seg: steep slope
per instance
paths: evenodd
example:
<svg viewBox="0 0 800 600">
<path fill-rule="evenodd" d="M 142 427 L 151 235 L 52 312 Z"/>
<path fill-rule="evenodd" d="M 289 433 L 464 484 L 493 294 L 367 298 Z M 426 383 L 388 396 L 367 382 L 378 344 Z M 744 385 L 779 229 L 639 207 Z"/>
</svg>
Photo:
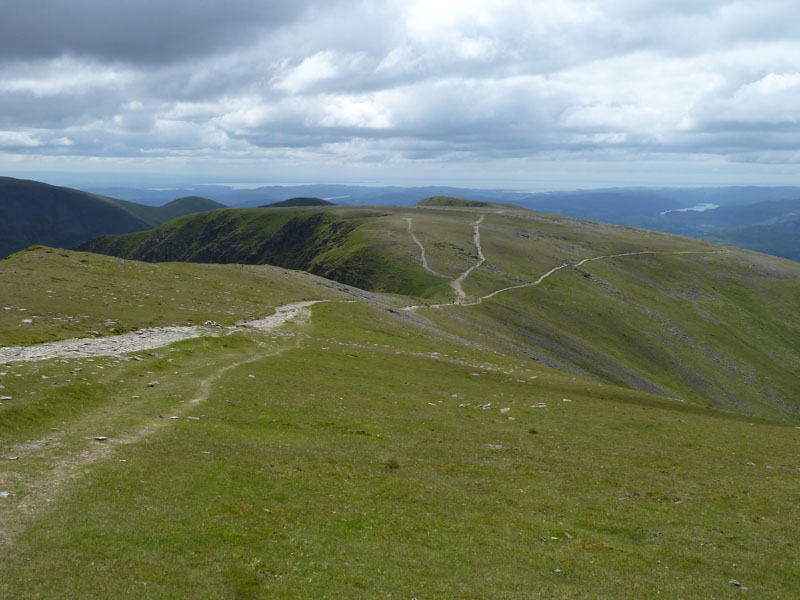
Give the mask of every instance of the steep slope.
<svg viewBox="0 0 800 600">
<path fill-rule="evenodd" d="M 60 247 L 70 247 L 103 234 L 116 234 L 148 229 L 181 215 L 218 208 L 220 204 L 201 198 L 187 198 L 176 200 L 162 207 L 150 207 L 33 181 L 0 177 L 0 258 L 32 244 L 43 244 Z"/>
<path fill-rule="evenodd" d="M 417 310 L 450 332 L 576 375 L 661 395 L 778 419 L 790 419 L 800 411 L 796 390 L 800 387 L 800 318 L 800 264 L 680 237 L 496 206 L 463 207 L 449 202 L 445 207 L 381 208 L 381 212 L 339 207 L 322 210 L 227 210 L 183 218 L 150 232 L 97 239 L 82 249 L 148 261 L 175 260 L 264 263 L 302 269 L 366 289 L 423 297 L 431 307 Z"/>
<path fill-rule="evenodd" d="M 386 214 L 372 210 L 342 208 L 334 210 L 284 209 L 226 209 L 180 218 L 153 230 L 120 236 L 104 236 L 78 246 L 80 250 L 145 261 L 185 261 L 215 263 L 269 264 L 296 269 L 302 269 L 339 281 L 367 289 L 425 295 L 437 288 L 446 289 L 446 284 L 407 260 L 396 260 L 391 251 L 377 250 L 364 235 L 372 223 Z"/>
</svg>

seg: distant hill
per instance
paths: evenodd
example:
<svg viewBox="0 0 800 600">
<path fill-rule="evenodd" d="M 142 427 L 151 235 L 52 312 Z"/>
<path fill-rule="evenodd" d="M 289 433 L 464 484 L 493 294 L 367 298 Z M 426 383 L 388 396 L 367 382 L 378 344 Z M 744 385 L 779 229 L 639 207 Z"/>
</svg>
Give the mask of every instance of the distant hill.
<svg viewBox="0 0 800 600">
<path fill-rule="evenodd" d="M 758 251 L 794 260 L 800 261 L 800 214 L 783 218 L 774 223 L 746 227 L 736 230 L 706 235 L 705 239 L 714 242 Z"/>
<path fill-rule="evenodd" d="M 160 207 L 152 207 L 34 181 L 0 177 L 0 258 L 31 245 L 42 244 L 57 247 L 68 248 L 103 234 L 119 234 L 149 229 L 181 215 L 204 211 L 220 207 L 216 202 L 200 197 L 180 198 Z"/>
<path fill-rule="evenodd" d="M 260 208 L 281 207 L 308 207 L 331 206 L 335 204 L 324 199 L 313 197 L 296 197 L 285 200 L 264 205 Z"/>
</svg>

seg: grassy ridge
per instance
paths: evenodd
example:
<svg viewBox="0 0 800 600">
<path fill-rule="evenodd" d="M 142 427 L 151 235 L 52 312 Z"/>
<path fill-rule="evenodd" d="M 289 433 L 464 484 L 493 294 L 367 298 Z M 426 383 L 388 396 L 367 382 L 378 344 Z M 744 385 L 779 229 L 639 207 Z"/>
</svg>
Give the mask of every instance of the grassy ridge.
<svg viewBox="0 0 800 600">
<path fill-rule="evenodd" d="M 465 279 L 463 289 L 474 300 L 503 288 L 532 282 L 554 267 L 588 258 L 635 252 L 653 253 L 592 261 L 559 272 L 538 286 L 509 291 L 468 309 L 469 315 L 427 315 L 458 335 L 541 361 L 546 365 L 616 385 L 783 420 L 792 420 L 800 409 L 796 392 L 800 383 L 800 325 L 796 317 L 800 299 L 800 268 L 796 263 L 717 246 L 692 239 L 504 207 L 439 206 L 366 209 L 228 210 L 183 218 L 151 232 L 101 240 L 88 248 L 146 260 L 222 260 L 226 262 L 269 262 L 307 270 L 357 287 L 420 297 L 445 304 L 455 296 L 448 282 L 479 261 L 472 234 L 481 215 L 480 236 L 485 262 Z M 421 269 L 420 251 L 408 231 L 409 227 L 425 249 L 428 263 L 440 277 Z"/>
<path fill-rule="evenodd" d="M 302 269 L 348 284 L 377 291 L 401 292 L 412 295 L 427 295 L 442 283 L 408 260 L 394 261 L 391 253 L 384 252 L 385 242 L 370 237 L 361 230 L 377 217 L 374 212 L 357 209 L 330 211 L 299 209 L 270 210 L 266 209 L 228 209 L 180 218 L 152 231 L 119 236 L 105 236 L 79 246 L 82 250 L 153 262 L 180 261 L 279 265 L 287 268 Z"/>
<path fill-rule="evenodd" d="M 229 266 L 181 263 L 150 264 L 85 253 L 33 247 L 0 261 L 0 296 L 4 299 L 0 309 L 0 346 L 27 345 L 66 338 L 104 336 L 147 327 L 172 325 L 201 324 L 208 319 L 227 326 L 242 320 L 262 318 L 275 306 L 298 300 L 342 298 L 329 282 L 310 276 L 268 266 Z"/>
</svg>

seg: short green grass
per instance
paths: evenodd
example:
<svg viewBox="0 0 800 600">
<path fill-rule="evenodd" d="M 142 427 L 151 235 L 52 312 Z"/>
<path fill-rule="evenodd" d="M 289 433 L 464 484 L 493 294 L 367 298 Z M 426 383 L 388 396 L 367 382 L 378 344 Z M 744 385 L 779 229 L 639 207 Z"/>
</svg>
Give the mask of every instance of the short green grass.
<svg viewBox="0 0 800 600">
<path fill-rule="evenodd" d="M 224 324 L 269 314 L 281 303 L 314 299 L 333 300 L 312 307 L 312 321 L 265 334 L 250 332 L 192 340 L 125 358 L 68 359 L 1 365 L 0 444 L 0 521 L 0 597 L 19 598 L 653 598 L 796 598 L 800 583 L 796 560 L 799 525 L 800 432 L 797 426 L 799 272 L 793 264 L 741 251 L 704 255 L 647 255 L 598 261 L 560 271 L 539 286 L 508 292 L 474 306 L 396 310 L 414 298 L 362 294 L 302 272 L 264 266 L 140 263 L 84 253 L 35 248 L 0 262 L 0 281 L 6 303 L 0 313 L 0 344 L 30 344 L 64 337 L 105 335 L 140 327 L 214 320 Z M 407 216 L 426 247 L 437 239 L 468 250 L 476 217 L 487 212 L 481 234 L 487 262 L 464 282 L 472 297 L 534 278 L 555 265 L 592 255 L 641 250 L 710 249 L 703 243 L 502 208 L 445 207 L 404 209 L 328 209 L 341 221 L 363 220 L 344 245 L 325 252 L 333 267 L 358 268 L 395 291 L 409 285 L 431 298 L 447 299 L 449 283 L 422 270 L 418 250 L 405 229 Z M 430 251 L 434 268 L 456 273 L 470 261 L 449 247 Z"/>
<path fill-rule="evenodd" d="M 74 337 L 94 337 L 154 326 L 197 324 L 212 320 L 224 325 L 231 325 L 238 321 L 265 317 L 275 306 L 299 300 L 345 298 L 343 294 L 319 284 L 318 278 L 269 266 L 228 266 L 187 263 L 152 264 L 117 259 L 95 254 L 38 247 L 32 247 L 0 262 L 0 345 L 24 345 Z"/>
<path fill-rule="evenodd" d="M 196 339 L 133 361 L 82 361 L 82 374 L 93 368 L 102 392 L 75 413 L 53 393 L 42 401 L 54 414 L 13 425 L 13 438 L 38 437 L 57 419 L 69 440 L 5 464 L 2 482 L 16 494 L 3 501 L 4 523 L 22 523 L 4 550 L 0 592 L 12 598 L 126 597 L 137 598 L 409 598 L 740 597 L 794 598 L 800 583 L 796 567 L 798 447 L 798 430 L 690 406 L 569 376 L 440 335 L 420 321 L 355 304 L 330 303 L 315 306 L 310 327 L 289 329 L 294 337 Z M 112 444 L 102 459 L 80 468 L 33 511 L 19 515 L 13 508 L 39 485 L 47 492 L 48 478 L 65 467 L 58 462 L 102 444 Z M 77 365 L 55 364 L 14 366 L 15 394 L 50 388 Z M 211 384 L 209 398 L 183 414 L 199 419 L 164 420 L 191 397 L 203 379 L 245 357 L 253 362 L 227 371 Z M 138 439 L 133 433 L 154 422 L 161 425 Z M 103 430 L 109 442 L 95 442 L 90 434 Z M 142 385 L 153 376 L 161 382 L 155 389 Z M 119 378 L 128 382 L 118 389 L 109 384 Z M 131 443 L 114 444 L 128 434 Z"/>
</svg>

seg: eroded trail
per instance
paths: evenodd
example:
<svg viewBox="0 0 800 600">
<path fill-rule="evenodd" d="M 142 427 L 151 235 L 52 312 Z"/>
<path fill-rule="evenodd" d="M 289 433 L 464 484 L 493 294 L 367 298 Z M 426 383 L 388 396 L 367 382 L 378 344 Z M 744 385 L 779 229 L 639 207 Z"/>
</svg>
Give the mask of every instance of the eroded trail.
<svg viewBox="0 0 800 600">
<path fill-rule="evenodd" d="M 478 261 L 462 273 L 455 279 L 450 282 L 456 294 L 456 304 L 464 304 L 467 297 L 462 286 L 463 282 L 473 270 L 479 267 L 485 262 L 485 258 L 482 252 L 480 237 L 480 225 L 486 216 L 482 214 L 473 225 L 473 242 L 477 251 Z"/>
<path fill-rule="evenodd" d="M 6 499 L 0 519 L 0 547 L 9 545 L 24 528 L 27 521 L 54 500 L 62 490 L 86 474 L 87 467 L 112 457 L 126 446 L 139 443 L 166 428 L 177 420 L 199 418 L 190 416 L 191 411 L 210 398 L 215 383 L 231 370 L 249 363 L 278 354 L 299 344 L 297 339 L 293 346 L 260 351 L 221 366 L 210 375 L 198 381 L 193 396 L 189 400 L 177 401 L 162 409 L 168 411 L 168 418 L 154 418 L 136 428 L 129 427 L 119 435 L 110 435 L 101 442 L 94 436 L 104 423 L 113 428 L 113 410 L 104 407 L 102 416 L 92 414 L 71 425 L 68 433 L 61 432 L 8 449 L 13 450 L 16 460 L 36 459 L 55 462 L 52 467 L 28 476 L 15 474 L 14 478 L 18 487 L 22 488 L 21 500 L 17 503 Z M 250 330 L 267 333 L 278 330 L 290 321 L 300 324 L 308 322 L 311 315 L 309 307 L 321 301 L 306 301 L 280 306 L 274 314 L 264 319 L 242 323 L 231 329 Z M 196 336 L 194 330 L 200 330 L 202 335 L 207 335 L 203 328 L 185 328 L 183 340 Z M 109 346 L 100 344 L 93 349 L 103 353 L 90 356 L 108 355 Z M 50 354 L 64 347 L 45 344 Z M 151 344 L 162 337 L 145 335 Z M 28 358 L 24 360 L 43 360 L 44 354 L 39 358 Z M 0 480 L 6 479 L 0 471 Z M 99 339 L 90 342 L 103 342 Z"/>
<path fill-rule="evenodd" d="M 454 303 L 447 303 L 427 305 L 416 305 L 405 307 L 401 310 L 416 310 L 420 308 L 439 308 L 458 305 L 463 306 L 474 306 L 494 297 L 499 294 L 513 290 L 536 286 L 540 284 L 553 274 L 565 268 L 578 267 L 588 262 L 629 256 L 644 255 L 672 255 L 695 254 L 710 254 L 725 253 L 724 249 L 719 251 L 639 251 L 609 255 L 603 255 L 585 258 L 575 263 L 563 263 L 547 271 L 534 281 L 522 284 L 502 288 L 478 298 L 473 302 L 467 303 L 462 301 Z M 482 252 L 478 255 L 482 258 L 481 262 L 473 266 L 466 274 L 483 262 L 483 257 Z M 461 277 L 465 277 L 464 273 Z"/>
<path fill-rule="evenodd" d="M 278 307 L 273 315 L 257 320 L 241 322 L 232 327 L 210 326 L 172 326 L 143 329 L 120 335 L 97 338 L 78 338 L 38 344 L 33 346 L 0 347 L 0 362 L 31 361 L 38 361 L 56 358 L 83 358 L 101 356 L 120 356 L 132 352 L 149 350 L 166 346 L 179 341 L 206 336 L 218 337 L 243 328 L 248 329 L 270 330 L 308 313 L 307 308 L 320 301 L 307 301 L 288 304 Z"/>
<path fill-rule="evenodd" d="M 415 234 L 412 227 L 412 218 L 406 217 L 408 233 L 416 245 L 419 247 L 421 256 L 421 263 L 424 269 L 430 273 L 438 277 L 446 278 L 447 276 L 441 274 L 431 268 L 428 263 L 427 260 L 425 248 Z"/>
<path fill-rule="evenodd" d="M 532 282 L 507 287 L 495 291 L 482 297 L 479 302 L 484 299 L 489 299 L 499 294 L 512 290 L 535 286 L 540 284 L 546 279 L 561 269 L 572 267 L 578 267 L 588 262 L 621 257 L 650 254 L 655 255 L 660 254 L 664 255 L 687 254 L 711 254 L 725 251 L 637 251 L 635 252 L 622 253 L 611 255 L 602 255 L 594 257 L 585 258 L 576 263 L 564 263 L 551 269 Z"/>
</svg>

